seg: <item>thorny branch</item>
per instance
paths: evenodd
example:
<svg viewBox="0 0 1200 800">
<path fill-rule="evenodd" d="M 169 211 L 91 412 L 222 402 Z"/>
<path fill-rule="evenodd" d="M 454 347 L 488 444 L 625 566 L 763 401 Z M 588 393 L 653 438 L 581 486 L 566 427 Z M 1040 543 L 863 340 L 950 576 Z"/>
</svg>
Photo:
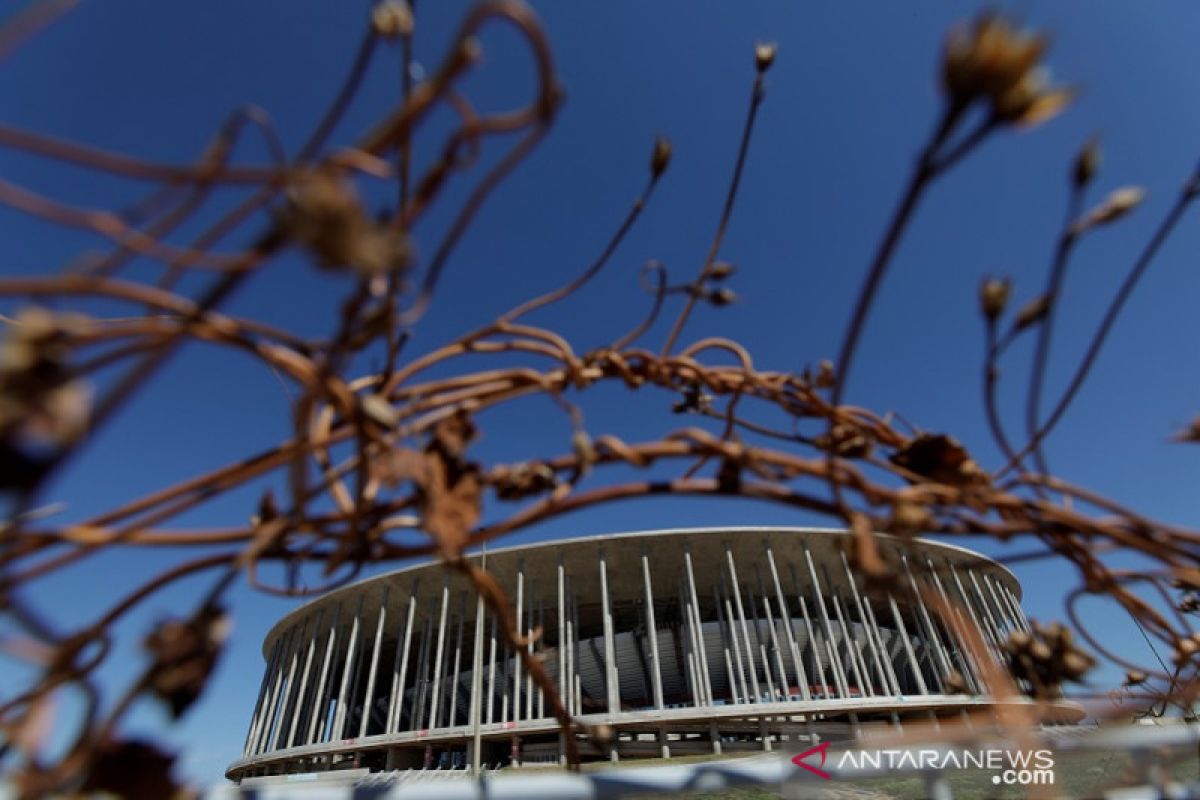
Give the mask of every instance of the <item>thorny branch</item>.
<svg viewBox="0 0 1200 800">
<path fill-rule="evenodd" d="M 850 555 L 868 591 L 909 581 L 874 548 L 875 532 L 1038 538 L 1042 547 L 1013 559 L 1058 558 L 1074 566 L 1080 585 L 1065 595 L 1066 615 L 1092 650 L 1129 670 L 1129 693 L 1149 709 L 1196 703 L 1198 639 L 1189 620 L 1200 605 L 1200 533 L 1159 523 L 1047 472 L 1042 446 L 1080 387 L 1128 296 L 1199 191 L 1193 176 L 1121 286 L 1065 393 L 1044 419 L 1040 403 L 1055 314 L 1070 251 L 1082 234 L 1120 219 L 1140 201 L 1140 190 L 1121 189 L 1080 217 L 1084 194 L 1099 165 L 1094 142 L 1075 161 L 1067 216 L 1043 294 L 1008 318 L 1009 282 L 984 281 L 980 298 L 986 333 L 984 409 L 1006 463 L 989 475 L 952 436 L 894 426 L 892 415 L 844 404 L 848 376 L 875 300 L 922 198 L 945 173 L 1006 127 L 1036 125 L 1064 108 L 1071 92 L 1046 85 L 1040 68 L 1046 41 L 989 15 L 951 33 L 942 61 L 945 107 L 870 264 L 835 362 L 798 374 L 760 369 L 739 342 L 717 337 L 679 346 L 686 322 L 702 299 L 717 309 L 734 300 L 731 264 L 720 260 L 775 46 L 757 45 L 747 119 L 719 222 L 695 281 L 672 286 L 662 265 L 648 262 L 653 300 L 645 321 L 604 348 L 577 353 L 566 334 L 522 321 L 544 305 L 572 300 L 612 260 L 668 169 L 672 148 L 664 137 L 653 143 L 648 183 L 595 260 L 576 276 L 430 352 L 404 354 L 412 329 L 432 307 L 440 277 L 488 196 L 549 132 L 561 100 L 549 42 L 532 13 L 518 2 L 495 0 L 470 10 L 439 66 L 423 81 L 413 77 L 414 13 L 402 0 L 377 3 L 343 82 L 294 158 L 287 156 L 264 112 L 249 108 L 234 114 L 194 165 L 161 164 L 0 124 L 0 147 L 152 186 L 150 193 L 121 210 L 75 208 L 11 182 L 0 182 L 0 202 L 47 221 L 96 233 L 111 249 L 50 275 L 0 277 L 0 296 L 9 301 L 0 356 L 0 486 L 15 502 L 0 537 L 0 599 L 19 632 L 5 649 L 37 667 L 38 679 L 0 700 L 1 759 L 25 796 L 74 788 L 167 793 L 171 756 L 120 735 L 121 719 L 141 697 L 157 697 L 178 717 L 200 696 L 225 639 L 227 589 L 241 578 L 263 591 L 291 596 L 319 593 L 353 578 L 365 564 L 434 555 L 469 579 L 548 700 L 576 765 L 577 738 L 592 735 L 568 715 L 536 656 L 527 650 L 502 586 L 464 556 L 469 549 L 532 524 L 604 503 L 666 494 L 752 497 L 840 519 L 856 533 Z M 77 522 L 55 525 L 37 511 L 39 499 L 67 461 L 189 340 L 250 356 L 290 386 L 293 434 L 275 446 Z M 339 324 L 327 339 L 315 339 L 219 311 L 248 279 L 294 247 L 347 280 Z M 180 555 L 161 572 L 116 598 L 89 625 L 65 631 L 28 597 L 37 581 L 115 548 L 148 548 Z M 110 652 L 112 626 L 149 596 L 198 573 L 216 578 L 189 617 L 164 621 L 146 640 L 148 666 L 112 703 L 104 703 L 96 671 Z M 510 463 L 480 464 L 469 453 L 477 428 L 491 410 L 539 395 L 561 407 L 574 432 L 561 453 Z M 989 692 L 1052 699 L 1092 664 L 1062 626 L 1049 626 L 1008 642 L 1009 671 L 987 665 Z M 459 85 L 483 63 L 479 32 L 498 22 L 515 28 L 537 65 L 533 94 L 522 108 L 483 115 Z M 581 406 L 591 387 L 616 383 L 697 422 L 641 443 L 587 430 Z M 331 149 L 329 142 L 382 48 L 398 41 L 403 63 L 399 103 L 354 142 Z M 1105 649 L 1082 625 L 1075 605 L 1088 595 L 1115 601 L 1168 656 L 1158 665 L 1141 665 Z M 996 393 L 999 366 L 1013 340 L 1036 330 L 1024 443 L 1003 430 Z M 426 262 L 417 257 L 413 232 L 453 181 L 468 180 L 485 146 L 515 141 L 474 184 Z M 175 519 L 234 490 L 275 477 L 249 523 L 211 529 L 171 527 Z M 49 756 L 45 723 L 56 698 L 71 689 L 85 697 L 85 711 L 66 749 Z M 255 190 L 189 243 L 168 240 L 230 184 Z M 424 120 L 441 107 L 459 121 L 430 164 L 417 165 L 412 144 Z M 12 48 L 71 4 L 44 2 L 0 32 L 0 51 Z M 924 586 L 910 586 L 988 663 L 984 647 L 959 610 Z M 277 163 L 238 164 L 235 144 L 248 123 L 264 133 Z M 661 346 L 635 346 L 677 295 L 683 303 Z M 370 190 L 391 184 L 398 207 L 372 208 Z M 265 583 L 258 567 L 266 562 L 284 566 L 283 584 Z M 83 313 L 99 300 L 129 310 L 108 318 Z M 322 565 L 322 586 L 300 583 L 302 564 Z M 366 353 L 383 354 L 379 372 L 355 374 Z M 113 778 L 132 762 L 142 772 L 137 785 Z M 157 279 L 133 276 L 134 262 L 160 266 Z M 1139 555 L 1142 571 L 1110 566 L 1127 553 Z M 178 290 L 185 275 L 203 279 L 191 294 Z M 648 472 L 639 480 L 610 479 L 631 469 Z M 217 244 L 237 239 L 250 243 L 216 253 Z M 1200 441 L 1199 426 L 1179 438 Z"/>
</svg>

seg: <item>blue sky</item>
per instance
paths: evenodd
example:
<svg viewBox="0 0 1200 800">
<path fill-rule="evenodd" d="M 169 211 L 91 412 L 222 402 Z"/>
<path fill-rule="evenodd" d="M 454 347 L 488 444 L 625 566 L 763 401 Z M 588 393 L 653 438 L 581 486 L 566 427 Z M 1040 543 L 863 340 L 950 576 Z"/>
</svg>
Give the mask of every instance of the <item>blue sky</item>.
<svg viewBox="0 0 1200 800">
<path fill-rule="evenodd" d="M 562 330 L 580 352 L 612 339 L 641 319 L 649 299 L 635 287 L 638 266 L 659 259 L 677 280 L 693 276 L 706 253 L 732 164 L 752 76 L 752 47 L 760 39 L 780 44 L 737 209 L 721 255 L 741 268 L 732 283 L 741 301 L 726 310 L 698 309 L 684 338 L 716 334 L 740 338 L 764 368 L 797 369 L 833 355 L 875 242 L 940 106 L 936 67 L 945 30 L 973 10 L 962 3 L 738 3 L 534 3 L 552 42 L 567 101 L 547 141 L 494 196 L 457 252 L 409 351 L 432 347 L 576 273 L 597 254 L 643 184 L 652 137 L 671 136 L 675 158 L 650 208 L 605 273 L 573 303 L 540 312 L 534 321 Z M 1009 8 L 1017 17 L 1054 34 L 1050 61 L 1057 79 L 1079 87 L 1080 98 L 1064 116 L 1030 133 L 1001 133 L 933 189 L 903 242 L 860 349 L 847 399 L 959 437 L 987 466 L 997 463 L 978 403 L 982 335 L 974 294 L 982 274 L 1012 275 L 1018 302 L 1040 291 L 1063 208 L 1068 164 L 1086 138 L 1099 135 L 1105 154 L 1093 199 L 1122 184 L 1146 186 L 1147 200 L 1124 225 L 1104 229 L 1081 243 L 1068 278 L 1051 363 L 1049 394 L 1063 385 L 1118 281 L 1200 155 L 1199 8 L 1179 1 L 1142 14 L 1135 3 L 1073 3 Z M 23 127 L 163 160 L 193 159 L 230 110 L 248 101 L 269 110 L 287 147 L 295 150 L 336 88 L 362 32 L 367 5 L 352 3 L 114 0 L 83 5 L 8 60 L 0 74 L 0 119 Z M 1199 228 L 1191 214 L 1148 274 L 1072 412 L 1050 441 L 1049 458 L 1057 473 L 1163 520 L 1195 526 L 1196 450 L 1166 441 L 1200 409 L 1195 353 Z M 45 497 L 68 504 L 63 518 L 77 518 L 277 442 L 288 434 L 287 398 L 276 379 L 247 360 L 195 346 L 184 351 L 97 439 Z M 294 604 L 237 588 L 234 637 L 204 703 L 166 733 L 184 752 L 183 773 L 199 781 L 215 781 L 240 749 L 262 665 L 258 647 L 265 630 Z M 794 511 L 740 501 L 659 500 L 608 507 L 554 521 L 514 536 L 511 542 L 661 526 L 823 522 Z M 229 307 L 314 336 L 330 331 L 345 282 L 289 255 L 255 278 Z M 142 552 L 101 555 L 39 587 L 37 596 L 63 625 L 82 622 L 119 589 L 163 562 Z M 568 448 L 569 426 L 547 401 L 535 401 L 484 421 L 479 455 L 487 461 L 558 452 Z M 0 176 L 71 203 L 121 205 L 144 188 L 0 151 Z M 9 274 L 43 274 L 98 243 L 0 208 L 0 233 Z M 587 408 L 589 429 L 637 440 L 680 423 L 665 413 L 672 398 L 605 388 Z M 529 86 L 529 60 L 508 31 L 485 36 L 486 63 L 467 88 L 490 109 L 523 101 Z M 398 53 L 386 48 L 337 137 L 347 142 L 397 102 Z M 106 675 L 117 680 L 139 668 L 136 642 L 156 618 L 186 608 L 195 583 L 153 597 L 130 618 Z M 1056 619 L 1072 575 L 1059 565 L 1019 566 L 1031 616 Z M 418 61 L 436 65 L 465 5 L 428 2 L 418 13 Z M 225 525 L 251 515 L 261 487 L 230 495 L 183 520 L 188 525 Z M 1016 347 L 1005 371 L 1004 403 L 1012 425 L 1020 420 L 1029 351 Z M 1097 606 L 1110 642 L 1137 658 L 1149 657 L 1134 628 Z M 432 251 L 462 186 L 414 234 L 422 254 Z M 431 158 L 448 121 L 439 117 L 416 142 L 417 159 Z M 133 715 L 132 729 L 158 730 L 164 717 L 148 702 Z M 250 133 L 238 153 L 248 161 L 266 158 L 260 139 Z M 0 679 L 10 686 L 18 668 L 0 661 Z M 661 343 L 667 327 L 661 323 L 646 340 Z"/>
</svg>

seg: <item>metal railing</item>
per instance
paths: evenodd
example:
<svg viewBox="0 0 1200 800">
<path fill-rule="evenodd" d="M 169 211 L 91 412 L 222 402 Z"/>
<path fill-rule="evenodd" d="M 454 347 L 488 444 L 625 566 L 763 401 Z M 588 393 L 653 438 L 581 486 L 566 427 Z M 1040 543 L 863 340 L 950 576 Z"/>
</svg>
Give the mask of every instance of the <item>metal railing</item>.
<svg viewBox="0 0 1200 800">
<path fill-rule="evenodd" d="M 797 797 L 819 792 L 824 783 L 798 784 L 812 775 L 793 765 L 786 755 L 766 753 L 738 759 L 676 765 L 611 768 L 595 772 L 573 773 L 557 770 L 486 770 L 478 779 L 465 770 L 412 770 L 371 774 L 356 778 L 335 773 L 280 776 L 268 782 L 215 788 L 204 794 L 205 800 L 323 800 L 369 798 L 376 800 L 533 800 L 540 797 L 558 800 L 604 800 L 637 796 L 675 796 L 695 792 L 716 792 L 747 786 L 773 787 L 784 797 Z M 1185 798 L 1200 800 L 1200 778 L 1174 779 L 1160 766 L 1165 749 L 1192 754 L 1200 764 L 1200 725 L 1175 724 L 1114 729 L 1068 729 L 1042 734 L 1040 740 L 1057 755 L 1068 753 L 1109 752 L 1125 754 L 1139 769 L 1140 784 L 1107 788 L 1097 795 L 1114 800 Z M 844 787 L 875 779 L 917 778 L 923 782 L 924 794 L 933 800 L 947 800 L 954 796 L 950 770 L 915 767 L 839 767 L 832 756 L 823 768 L 833 785 Z M 941 752 L 952 745 L 926 743 L 889 749 L 894 752 Z M 1062 796 L 1061 788 L 1050 787 L 1050 796 Z"/>
</svg>

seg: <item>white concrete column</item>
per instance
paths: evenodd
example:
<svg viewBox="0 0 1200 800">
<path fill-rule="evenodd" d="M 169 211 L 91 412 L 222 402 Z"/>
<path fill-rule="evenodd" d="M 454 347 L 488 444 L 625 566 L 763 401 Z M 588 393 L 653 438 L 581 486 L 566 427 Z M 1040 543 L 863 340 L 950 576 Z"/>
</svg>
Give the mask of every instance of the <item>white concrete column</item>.
<svg viewBox="0 0 1200 800">
<path fill-rule="evenodd" d="M 875 637 L 880 645 L 884 665 L 891 682 L 892 692 L 896 697 L 903 694 L 888 645 L 883 636 L 869 599 L 864 597 L 862 601 Z"/>
<path fill-rule="evenodd" d="M 321 623 L 324 617 L 325 609 L 321 608 L 312 627 L 311 634 L 308 638 L 308 646 L 301 678 L 296 697 L 296 709 L 292 716 L 292 721 L 287 735 L 284 741 L 284 747 L 297 746 L 296 736 L 298 724 L 307 713 L 311 713 L 313 704 L 305 702 L 310 673 L 321 630 Z"/>
<path fill-rule="evenodd" d="M 846 621 L 838 593 L 832 589 L 832 583 L 830 583 L 830 595 L 836 618 L 847 648 L 847 653 L 850 657 L 851 667 L 858 689 L 864 698 L 871 693 L 865 669 L 861 662 L 861 655 L 858 651 L 856 642 Z"/>
<path fill-rule="evenodd" d="M 820 645 L 804 595 L 796 568 L 794 564 L 788 563 L 792 576 L 794 589 L 804 623 L 808 647 L 811 658 L 814 676 L 819 680 L 820 693 L 820 699 L 828 699 L 830 695 L 829 688 L 830 687 L 820 655 Z"/>
<path fill-rule="evenodd" d="M 1000 600 L 996 590 L 987 573 L 983 571 L 980 582 L 989 606 L 998 622 L 1000 631 L 1006 638 L 1011 631 L 1017 628 L 1012 618 L 1006 603 Z"/>
<path fill-rule="evenodd" d="M 704 637 L 702 617 L 700 611 L 699 597 L 696 588 L 696 583 L 690 544 L 684 543 L 684 555 L 685 569 L 695 636 L 697 647 L 697 656 L 700 667 L 700 678 L 703 695 L 703 703 L 711 706 L 713 702 L 712 693 L 712 686 Z"/>
<path fill-rule="evenodd" d="M 279 742 L 280 738 L 291 724 L 291 720 L 295 712 L 295 704 L 292 699 L 296 684 L 295 680 L 300 654 L 307 640 L 309 622 L 306 618 L 294 625 L 295 638 L 291 653 L 289 666 L 281 694 L 277 713 L 278 721 L 274 728 L 269 749 L 273 751 L 281 748 Z M 285 742 L 282 747 L 287 747 Z"/>
<path fill-rule="evenodd" d="M 806 701 L 811 699 L 807 675 L 795 636 L 792 624 L 792 616 L 782 586 L 772 548 L 765 539 L 764 544 L 769 572 L 780 612 L 788 648 L 801 697 Z"/>
<path fill-rule="evenodd" d="M 982 614 L 990 626 L 996 638 L 997 642 L 1002 648 L 1007 639 L 999 622 L 980 587 L 975 570 L 967 567 L 967 573 L 979 607 Z"/>
<path fill-rule="evenodd" d="M 374 703 L 374 694 L 379 658 L 381 650 L 386 621 L 386 615 L 390 591 L 390 586 L 385 584 L 380 605 L 371 657 L 369 664 L 366 689 L 362 705 L 361 722 L 358 735 L 361 738 L 367 736 L 370 718 Z"/>
<path fill-rule="evenodd" d="M 641 555 L 641 561 L 646 612 L 646 621 L 650 650 L 652 689 L 653 701 L 656 709 L 663 710 L 664 704 L 661 671 L 661 666 L 651 573 L 648 555 L 643 544 Z"/>
<path fill-rule="evenodd" d="M 982 575 L 983 582 L 988 594 L 1002 621 L 1007 632 L 1021 629 L 1020 623 L 1007 599 L 998 580 L 994 580 L 986 571 Z"/>
<path fill-rule="evenodd" d="M 702 693 L 699 687 L 699 676 L 695 650 L 695 637 L 691 622 L 691 613 L 683 579 L 677 582 L 678 594 L 676 599 L 680 614 L 680 622 L 675 626 L 674 636 L 683 643 L 684 660 L 686 667 L 687 686 L 689 690 L 693 705 L 698 706 L 702 705 Z"/>
<path fill-rule="evenodd" d="M 754 658 L 754 648 L 751 641 L 734 560 L 730 545 L 726 542 L 724 547 L 729 576 L 729 581 L 736 608 L 749 668 L 754 703 L 762 702 L 762 695 L 757 676 L 757 669 Z"/>
<path fill-rule="evenodd" d="M 305 740 L 307 744 L 315 744 L 319 737 L 323 740 L 328 714 L 329 699 L 327 692 L 332 692 L 328 680 L 333 661 L 342 604 L 340 600 L 336 605 L 332 622 L 330 626 L 323 660 L 318 683 L 314 697 L 314 703 Z"/>
<path fill-rule="evenodd" d="M 281 647 L 280 637 L 276 637 L 275 641 L 271 648 L 270 655 L 267 657 L 254 712 L 252 715 L 243 750 L 243 757 L 251 756 L 252 746 L 255 742 L 262 719 L 268 693 L 268 688 L 275 671 Z"/>
<path fill-rule="evenodd" d="M 983 631 L 985 641 L 989 644 L 989 648 L 996 659 L 1003 664 L 1004 658 L 1001 648 L 1001 644 L 992 630 L 979 616 L 973 604 L 953 563 L 947 563 L 953 581 L 950 585 L 952 589 L 956 589 L 960 603 L 970 616 L 976 630 Z"/>
<path fill-rule="evenodd" d="M 275 674 L 272 690 L 264 719 L 264 724 L 259 733 L 256 749 L 256 753 L 262 753 L 268 751 L 272 730 L 275 725 L 278 714 L 279 696 L 285 676 L 285 665 L 292 651 L 295 634 L 294 629 L 289 628 L 286 633 L 281 635 L 286 636 L 281 659 Z"/>
<path fill-rule="evenodd" d="M 480 731 L 483 714 L 482 704 L 483 638 L 485 607 L 483 594 L 477 591 L 472 652 L 472 677 L 468 713 L 468 725 L 472 727 L 473 738 L 469 749 L 472 763 L 472 774 L 478 779 L 481 775 L 481 735 Z M 481 567 L 486 573 L 486 544 L 481 559 Z"/>
<path fill-rule="evenodd" d="M 826 638 L 826 645 L 829 655 L 830 663 L 839 692 L 843 698 L 849 698 L 848 684 L 845 671 L 837 647 L 837 643 L 828 614 L 819 580 L 809 546 L 805 544 L 803 548 L 806 563 L 812 584 L 814 599 L 820 614 Z"/>
<path fill-rule="evenodd" d="M 519 722 L 521 718 L 521 678 L 522 666 L 519 653 L 513 650 L 512 715 L 513 722 Z M 525 581 L 523 560 L 518 560 L 517 571 L 517 585 L 515 615 L 516 630 L 519 634 L 524 632 L 523 620 L 524 585 Z"/>
<path fill-rule="evenodd" d="M 737 674 L 734 667 L 732 655 L 732 647 L 730 639 L 730 632 L 724 608 L 725 601 L 721 593 L 719 585 L 714 585 L 714 606 L 717 612 L 718 629 L 720 636 L 729 692 L 729 702 L 735 704 L 742 702 L 741 695 L 739 690 Z"/>
<path fill-rule="evenodd" d="M 583 709 L 582 700 L 582 681 L 579 667 L 581 646 L 580 641 L 580 630 L 578 594 L 574 582 L 571 581 L 570 595 L 571 599 L 572 633 L 572 653 L 571 657 L 572 665 L 571 674 L 574 681 L 574 692 L 575 714 L 581 714 Z"/>
<path fill-rule="evenodd" d="M 726 626 L 727 640 L 732 645 L 733 657 L 733 662 L 736 667 L 736 682 L 731 674 L 732 693 L 740 696 L 738 702 L 747 703 L 754 702 L 751 697 L 749 685 L 746 678 L 741 652 L 741 648 L 732 605 L 731 594 L 728 588 L 725 570 L 721 570 L 721 579 L 719 585 L 722 598 L 723 619 Z"/>
<path fill-rule="evenodd" d="M 525 649 L 527 654 L 532 656 L 534 649 L 533 634 L 536 626 L 535 615 L 534 589 L 536 584 L 530 579 L 526 601 L 527 611 L 527 626 L 524 634 L 526 641 Z M 525 720 L 534 720 L 534 685 L 532 675 L 529 671 L 525 669 L 525 692 L 524 696 L 525 708 Z"/>
<path fill-rule="evenodd" d="M 497 631 L 497 618 L 494 614 L 491 620 L 489 650 L 488 685 L 487 690 L 485 724 L 489 725 L 493 724 L 494 716 L 496 677 Z"/>
<path fill-rule="evenodd" d="M 783 657 L 782 642 L 779 636 L 769 591 L 763 577 L 761 564 L 755 564 L 755 572 L 759 587 L 759 591 L 763 604 L 764 618 L 767 624 L 768 638 L 768 644 L 772 654 L 774 666 L 779 680 L 780 700 L 785 701 L 790 699 L 790 683 Z"/>
<path fill-rule="evenodd" d="M 980 673 L 978 667 L 971 660 L 964 643 L 958 640 L 951 634 L 952 655 L 957 659 L 960 672 L 967 684 L 968 689 L 974 694 L 980 694 L 982 690 L 982 685 L 979 678 Z M 954 616 L 957 623 L 964 627 L 969 625 L 960 608 L 953 603 L 942 582 L 940 576 L 931 559 L 926 558 L 927 573 L 933 584 L 946 606 Z"/>
<path fill-rule="evenodd" d="M 855 578 L 850 568 L 846 554 L 843 550 L 840 555 L 845 577 L 850 588 L 853 600 L 858 613 L 860 623 L 866 636 L 867 642 L 877 674 L 880 680 L 879 684 L 884 694 L 891 694 L 888 679 L 883 664 L 883 652 L 882 643 L 878 641 L 875 630 L 868 620 L 862 599 L 857 587 Z"/>
<path fill-rule="evenodd" d="M 1000 589 L 1002 594 L 1008 601 L 1012 609 L 1013 615 L 1019 627 L 1026 631 L 1031 631 L 1031 627 L 1020 603 L 1016 596 L 1010 588 L 1000 583 Z"/>
<path fill-rule="evenodd" d="M 362 610 L 364 597 L 360 594 L 352 624 L 346 652 L 343 673 L 337 701 L 331 740 L 339 740 L 344 738 L 344 731 L 347 718 L 346 707 L 356 654 L 359 630 L 361 624 Z"/>
<path fill-rule="evenodd" d="M 466 612 L 466 591 L 462 596 L 458 618 L 455 651 L 452 669 L 448 677 L 451 686 L 447 718 L 445 727 L 455 727 L 458 712 L 457 701 L 458 690 L 460 684 L 462 647 L 464 635 Z"/>
<path fill-rule="evenodd" d="M 599 551 L 599 563 L 605 659 L 605 672 L 607 703 L 609 714 L 620 713 L 620 700 L 615 661 L 615 648 L 611 601 L 608 583 L 606 552 L 602 547 Z"/>
<path fill-rule="evenodd" d="M 546 631 L 545 610 L 544 598 L 539 598 L 538 605 L 537 628 Z M 545 719 L 545 695 L 539 688 L 536 692 L 537 698 L 537 719 Z M 543 638 L 537 642 L 537 649 L 544 652 L 545 648 L 545 639 Z"/>
<path fill-rule="evenodd" d="M 386 727 L 386 733 L 398 732 L 402 713 L 406 682 L 417 601 L 418 581 L 414 579 L 410 592 L 407 612 L 403 634 L 397 636 L 397 648 L 393 658 L 392 681 Z"/>
<path fill-rule="evenodd" d="M 443 579 L 442 600 L 440 610 L 433 666 L 433 681 L 429 706 L 429 728 L 432 730 L 440 727 L 441 682 L 443 669 L 449 598 L 449 575 Z"/>
<path fill-rule="evenodd" d="M 923 676 L 905 625 L 894 597 L 889 593 L 887 597 L 888 603 L 893 615 L 901 640 L 919 689 L 920 694 L 930 694 Z"/>
<path fill-rule="evenodd" d="M 418 650 L 418 670 L 414 684 L 413 710 L 410 715 L 412 730 L 421 730 L 430 728 L 427 710 L 427 702 L 431 678 L 429 670 L 432 650 L 434 616 L 431 614 L 426 617 L 422 630 L 421 640 Z"/>
<path fill-rule="evenodd" d="M 556 565 L 557 623 L 557 644 L 556 648 L 558 688 L 559 697 L 565 708 L 570 708 L 569 678 L 567 671 L 567 657 L 568 647 L 566 639 L 567 634 L 566 611 L 566 577 L 563 557 L 560 552 Z M 564 754 L 560 760 L 566 759 Z"/>
<path fill-rule="evenodd" d="M 911 569 L 906 555 L 901 553 L 900 558 L 909 582 L 910 590 L 929 644 L 933 651 L 939 668 L 941 681 L 946 681 L 952 669 L 948 654 L 942 646 L 941 638 L 924 602 L 920 595 L 918 583 Z"/>
</svg>

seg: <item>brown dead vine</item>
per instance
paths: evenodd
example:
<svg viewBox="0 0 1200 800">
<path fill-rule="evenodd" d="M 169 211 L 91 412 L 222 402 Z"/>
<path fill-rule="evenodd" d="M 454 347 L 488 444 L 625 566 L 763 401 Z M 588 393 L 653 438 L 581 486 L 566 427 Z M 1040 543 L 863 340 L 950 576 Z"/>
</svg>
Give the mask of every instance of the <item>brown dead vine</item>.
<svg viewBox="0 0 1200 800">
<path fill-rule="evenodd" d="M 897 425 L 894 415 L 843 403 L 846 382 L 878 291 L 917 206 L 943 176 L 992 136 L 1042 122 L 1067 106 L 1072 92 L 1044 81 L 1045 39 L 988 14 L 950 34 L 941 66 L 946 103 L 870 264 L 836 361 L 799 373 L 761 369 L 744 346 L 726 337 L 684 341 L 687 320 L 700 307 L 720 308 L 735 300 L 736 269 L 721 258 L 776 48 L 763 43 L 748 51 L 749 107 L 719 222 L 694 280 L 676 285 L 657 261 L 643 270 L 648 315 L 634 329 L 582 353 L 565 333 L 522 321 L 533 310 L 570 300 L 607 266 L 668 172 L 672 153 L 667 138 L 653 142 L 646 184 L 598 256 L 579 274 L 428 352 L 408 352 L 410 332 L 435 306 L 439 279 L 488 196 L 551 129 L 561 98 L 549 42 L 532 12 L 518 2 L 495 0 L 470 9 L 440 64 L 419 82 L 405 69 L 398 103 L 353 141 L 329 142 L 383 46 L 397 42 L 407 64 L 421 26 L 404 0 L 382 0 L 372 9 L 343 83 L 294 157 L 287 155 L 261 109 L 236 111 L 195 164 L 162 164 L 0 124 L 0 148 L 150 185 L 147 194 L 114 209 L 75 208 L 13 183 L 0 182 L 0 202 L 47 221 L 97 234 L 111 247 L 51 274 L 0 277 L 7 313 L 0 351 L 0 486 L 15 502 L 0 536 L 0 598 L 14 634 L 3 642 L 6 654 L 34 665 L 37 679 L 0 697 L 0 760 L 23 795 L 95 790 L 164 796 L 174 791 L 170 753 L 120 733 L 125 714 L 141 697 L 155 697 L 179 717 L 202 695 L 233 613 L 223 599 L 236 580 L 288 597 L 317 593 L 355 577 L 364 564 L 433 555 L 471 581 L 563 727 L 572 765 L 578 763 L 577 738 L 592 735 L 571 718 L 520 631 L 504 589 L 465 553 L 512 531 L 601 503 L 663 495 L 752 497 L 839 519 L 855 533 L 851 553 L 865 589 L 907 581 L 876 545 L 876 531 L 1034 539 L 1038 548 L 1011 559 L 1054 558 L 1074 569 L 1079 585 L 1064 592 L 1064 612 L 1091 650 L 1129 670 L 1127 699 L 1162 714 L 1173 704 L 1189 713 L 1197 695 L 1200 533 L 1158 522 L 1049 472 L 1043 445 L 1077 394 L 1129 295 L 1200 192 L 1200 178 L 1189 176 L 1120 287 L 1065 391 L 1043 410 L 1045 363 L 1073 245 L 1097 227 L 1117 223 L 1141 201 L 1140 189 L 1120 189 L 1086 210 L 1099 161 L 1096 142 L 1085 143 L 1069 175 L 1070 207 L 1043 291 L 1010 315 L 1011 282 L 1002 277 L 983 280 L 979 300 L 985 338 L 982 408 L 1006 462 L 987 468 L 950 434 Z M 281 443 L 75 523 L 54 525 L 37 506 L 47 486 L 185 341 L 201 341 L 254 359 L 289 385 L 292 435 Z M 245 282 L 289 249 L 346 280 L 337 329 L 323 340 L 220 311 Z M 1043 626 L 1007 643 L 1008 671 L 991 662 L 959 610 L 924 586 L 911 586 L 973 649 L 996 696 L 1056 697 L 1064 682 L 1083 680 L 1092 662 L 1064 626 Z M 38 581 L 104 551 L 150 547 L 172 559 L 161 572 L 111 598 L 91 624 L 65 630 L 28 592 Z M 189 613 L 162 622 L 144 639 L 147 667 L 112 698 L 95 675 L 111 649 L 111 629 L 147 596 L 195 575 L 210 575 L 211 585 Z M 560 450 L 509 463 L 480 463 L 470 449 L 488 411 L 533 397 L 550 398 L 573 432 Z M 479 33 L 492 25 L 508 25 L 533 57 L 535 76 L 527 103 L 505 112 L 483 114 L 460 85 L 484 63 Z M 593 386 L 627 386 L 648 409 L 669 408 L 689 421 L 644 442 L 586 428 L 584 411 Z M 1138 664 L 1108 651 L 1080 623 L 1075 603 L 1083 596 L 1104 596 L 1128 613 L 1165 655 L 1158 664 Z M 1005 431 L 998 406 L 999 365 L 1015 340 L 1036 336 L 1023 437 Z M 211 529 L 172 528 L 176 518 L 250 482 L 276 478 L 246 523 Z M 440 240 L 415 243 L 413 231 L 456 181 L 471 186 Z M 443 108 L 459 122 L 429 163 L 417 165 L 411 145 L 428 116 Z M 64 750 L 48 750 L 55 705 L 67 691 L 84 697 L 84 710 Z M 186 221 L 217 204 L 218 185 L 253 189 L 190 241 L 177 236 Z M 66 8 L 47 2 L 0 32 L 0 50 L 10 50 Z M 236 164 L 235 145 L 248 127 L 267 137 L 275 163 Z M 663 343 L 637 345 L 675 300 L 682 301 Z M 399 204 L 386 213 L 363 199 L 374 184 L 394 185 Z M 97 299 L 127 309 L 120 317 L 100 318 L 82 312 Z M 302 585 L 295 577 L 303 563 L 323 566 L 322 586 Z M 366 352 L 382 356 L 373 374 L 350 371 Z M 482 150 L 504 146 L 488 172 L 476 175 Z M 261 564 L 285 566 L 283 583 L 266 582 Z M 157 278 L 128 270 L 133 261 L 160 265 Z M 630 468 L 675 476 L 624 480 Z M 1036 721 L 1027 708 L 1009 721 L 1015 728 Z M 1134 553 L 1143 569 L 1111 566 Z"/>
</svg>

